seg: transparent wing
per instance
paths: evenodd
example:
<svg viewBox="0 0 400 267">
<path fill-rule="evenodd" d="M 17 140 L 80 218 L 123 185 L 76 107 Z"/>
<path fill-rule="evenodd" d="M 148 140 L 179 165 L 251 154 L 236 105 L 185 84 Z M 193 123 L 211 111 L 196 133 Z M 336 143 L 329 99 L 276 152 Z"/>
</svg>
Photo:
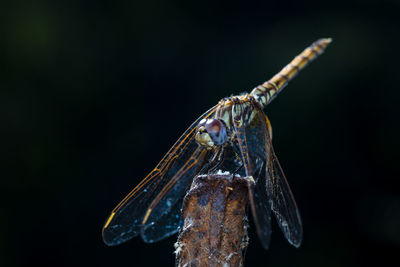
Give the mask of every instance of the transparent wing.
<svg viewBox="0 0 400 267">
<path fill-rule="evenodd" d="M 262 245 L 266 251 L 269 247 L 271 237 L 271 212 L 270 205 L 268 200 L 268 196 L 266 194 L 266 190 L 265 183 L 261 182 L 257 182 L 253 187 L 249 187 L 249 200 L 254 222 L 256 227 L 256 230 Z"/>
<path fill-rule="evenodd" d="M 250 202 L 251 207 L 257 230 L 258 235 L 264 247 L 268 248 L 271 233 L 270 214 L 272 210 L 283 233 L 288 242 L 296 247 L 300 246 L 302 238 L 302 227 L 300 215 L 295 201 L 289 186 L 273 149 L 268 119 L 258 105 L 254 104 L 246 107 L 238 106 L 235 114 L 241 114 L 243 123 L 239 126 L 235 126 L 237 140 L 242 156 L 246 171 L 246 175 L 254 177 L 256 184 L 254 190 L 254 200 Z"/>
<path fill-rule="evenodd" d="M 181 200 L 191 183 L 194 177 L 203 165 L 205 157 L 208 153 L 207 150 L 197 146 L 187 161 L 180 168 L 157 195 L 149 206 L 143 221 L 143 227 L 141 233 L 143 240 L 147 242 L 156 242 L 177 232 L 181 223 L 181 207 L 182 203 L 177 200 Z"/>
<path fill-rule="evenodd" d="M 271 210 L 265 182 L 267 154 L 265 143 L 266 133 L 268 130 L 265 121 L 264 113 L 260 110 L 253 106 L 246 106 L 240 104 L 232 106 L 232 114 L 240 114 L 236 119 L 238 123 L 234 125 L 234 129 L 236 136 L 236 140 L 241 156 L 245 169 L 245 175 L 253 177 L 255 184 L 249 187 L 249 201 L 257 233 L 264 248 L 268 250 L 271 236 Z"/>
<path fill-rule="evenodd" d="M 215 106 L 196 120 L 177 141 L 152 172 L 143 179 L 112 211 L 103 228 L 103 240 L 108 245 L 116 245 L 124 242 L 138 235 L 141 231 L 143 219 L 151 215 L 151 222 L 153 225 L 160 220 L 159 216 L 169 213 L 177 204 L 178 200 L 182 198 L 185 190 L 200 167 L 203 161 L 206 156 L 205 152 L 199 151 L 198 146 L 194 139 L 196 127 L 201 119 L 209 117 L 213 115 L 215 111 Z M 176 232 L 179 226 L 179 218 L 172 220 L 165 220 L 165 215 L 158 225 L 158 229 L 162 225 L 166 230 L 160 233 L 159 240 L 168 236 Z M 172 196 L 168 193 L 175 187 L 180 188 L 174 191 L 176 195 Z M 153 210 L 147 210 L 151 204 Z M 155 212 L 156 208 L 164 210 Z M 157 239 L 153 235 L 152 240 Z"/>
<path fill-rule="evenodd" d="M 169 212 L 164 214 L 154 223 L 150 224 L 142 225 L 141 235 L 143 240 L 148 243 L 156 242 L 168 237 L 180 231 L 183 225 L 183 219 L 181 213 L 182 205 L 184 196 L 182 196 L 171 208 Z"/>
<path fill-rule="evenodd" d="M 289 243 L 296 247 L 301 246 L 303 232 L 301 219 L 299 211 L 293 195 L 279 162 L 274 152 L 271 139 L 268 134 L 266 141 L 268 152 L 267 171 L 266 180 L 266 186 L 267 192 L 270 197 L 271 205 L 271 209 L 275 216 L 278 222 L 278 224 Z"/>
</svg>

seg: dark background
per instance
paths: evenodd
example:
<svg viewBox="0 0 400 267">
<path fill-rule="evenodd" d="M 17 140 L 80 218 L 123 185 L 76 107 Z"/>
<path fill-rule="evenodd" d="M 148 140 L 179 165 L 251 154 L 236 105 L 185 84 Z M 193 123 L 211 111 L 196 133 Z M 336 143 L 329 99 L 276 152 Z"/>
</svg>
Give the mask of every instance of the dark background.
<svg viewBox="0 0 400 267">
<path fill-rule="evenodd" d="M 263 250 L 252 227 L 245 266 L 376 266 L 396 260 L 400 251 L 400 200 L 398 159 L 400 126 L 399 97 L 399 2 L 395 0 L 371 1 L 354 0 L 329 2 L 311 1 L 265 1 L 261 2 L 229 1 L 71 1 L 14 1 L 0 5 L 0 133 L 1 139 L 0 216 L 0 266 L 174 266 L 173 244 L 176 236 L 155 244 L 146 244 L 138 237 L 118 247 L 106 247 L 101 240 L 101 228 L 110 211 L 155 165 L 190 123 L 223 97 L 249 90 L 271 77 L 307 46 L 320 37 L 332 37 L 334 41 L 324 54 L 293 80 L 266 110 L 274 129 L 274 145 L 295 196 L 303 218 L 305 240 L 298 250 L 286 243 L 277 225 L 273 224 L 273 236 L 270 251 Z"/>
</svg>

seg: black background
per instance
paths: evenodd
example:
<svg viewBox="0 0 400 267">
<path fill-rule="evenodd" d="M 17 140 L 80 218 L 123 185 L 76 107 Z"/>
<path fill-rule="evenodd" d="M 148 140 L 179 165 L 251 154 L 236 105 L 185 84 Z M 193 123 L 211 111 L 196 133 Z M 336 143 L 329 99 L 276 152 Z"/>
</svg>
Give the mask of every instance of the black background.
<svg viewBox="0 0 400 267">
<path fill-rule="evenodd" d="M 101 228 L 108 214 L 124 195 L 148 173 L 192 121 L 223 97 L 247 91 L 271 77 L 307 46 L 320 37 L 332 37 L 334 41 L 324 54 L 293 80 L 285 90 L 266 109 L 274 129 L 274 145 L 301 211 L 304 227 L 304 242 L 298 250 L 289 245 L 275 223 L 270 251 L 263 250 L 252 228 L 245 266 L 377 266 L 397 259 L 400 247 L 400 191 L 398 187 L 399 132 L 399 22 L 400 4 L 397 0 L 369 1 L 354 0 L 329 2 L 311 1 L 269 1 L 257 2 L 235 1 L 71 1 L 16 1 L 1 4 L 0 33 L 0 134 L 1 138 L 0 219 L 0 266 L 174 266 L 173 244 L 176 236 L 155 244 L 146 244 L 138 237 L 118 247 L 107 247 L 101 240 Z"/>
</svg>

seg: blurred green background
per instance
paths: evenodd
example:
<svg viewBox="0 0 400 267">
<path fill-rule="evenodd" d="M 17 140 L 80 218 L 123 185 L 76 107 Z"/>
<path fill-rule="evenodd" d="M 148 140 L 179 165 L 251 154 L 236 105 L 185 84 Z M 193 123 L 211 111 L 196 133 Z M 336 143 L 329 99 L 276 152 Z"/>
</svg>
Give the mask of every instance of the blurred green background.
<svg viewBox="0 0 400 267">
<path fill-rule="evenodd" d="M 307 46 L 320 37 L 332 37 L 334 41 L 324 54 L 293 80 L 266 110 L 274 129 L 274 145 L 295 196 L 303 218 L 304 240 L 299 250 L 289 245 L 275 223 L 270 251 L 263 251 L 252 226 L 245 266 L 376 266 L 396 260 L 400 251 L 399 137 L 400 133 L 399 89 L 399 1 L 275 1 L 250 2 L 240 1 L 69 1 L 3 1 L 0 5 L 0 118 L 1 154 L 0 203 L 0 266 L 160 266 L 174 266 L 173 244 L 176 236 L 155 244 L 146 244 L 139 238 L 117 247 L 106 247 L 101 240 L 101 228 L 110 211 L 155 165 L 190 123 L 223 97 L 247 91 L 271 77 Z"/>
</svg>

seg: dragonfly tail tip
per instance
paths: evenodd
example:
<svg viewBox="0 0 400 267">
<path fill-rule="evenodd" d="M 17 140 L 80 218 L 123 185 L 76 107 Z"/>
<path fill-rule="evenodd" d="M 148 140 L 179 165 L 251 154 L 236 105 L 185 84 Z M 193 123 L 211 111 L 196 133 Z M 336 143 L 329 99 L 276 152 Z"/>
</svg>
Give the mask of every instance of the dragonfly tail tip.
<svg viewBox="0 0 400 267">
<path fill-rule="evenodd" d="M 322 38 L 317 41 L 320 43 L 322 43 L 326 45 L 330 44 L 333 40 L 333 39 L 329 37 L 330 38 Z"/>
</svg>

